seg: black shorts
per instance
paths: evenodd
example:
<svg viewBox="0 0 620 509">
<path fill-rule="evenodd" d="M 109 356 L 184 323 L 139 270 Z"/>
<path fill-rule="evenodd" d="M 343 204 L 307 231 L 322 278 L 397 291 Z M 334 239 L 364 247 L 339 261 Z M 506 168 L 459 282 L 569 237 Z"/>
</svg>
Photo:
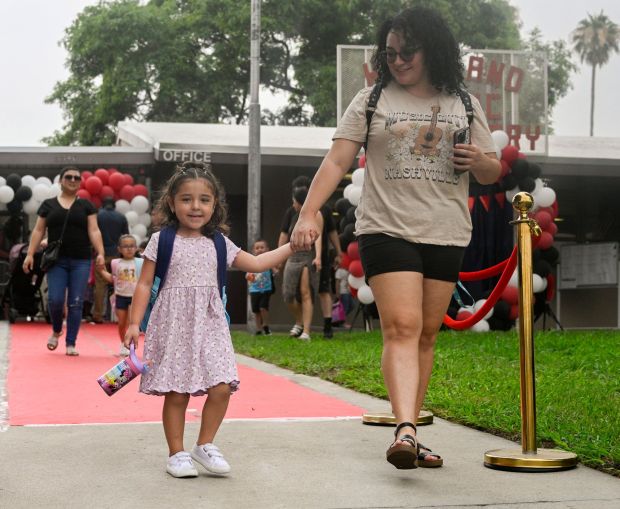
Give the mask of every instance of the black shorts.
<svg viewBox="0 0 620 509">
<path fill-rule="evenodd" d="M 321 269 L 319 275 L 319 280 L 318 293 L 327 293 L 331 292 L 332 268 L 329 260 L 329 256 L 321 259 Z"/>
<path fill-rule="evenodd" d="M 132 302 L 132 297 L 121 296 L 117 295 L 116 297 L 116 301 L 115 305 L 116 309 L 124 309 L 124 310 L 128 309 Z"/>
<path fill-rule="evenodd" d="M 271 295 L 271 291 L 268 292 L 256 292 L 250 293 L 251 304 L 251 308 L 253 313 L 259 313 L 261 309 L 269 310 L 269 302 Z"/>
<path fill-rule="evenodd" d="M 453 282 L 457 281 L 464 254 L 466 248 L 455 246 L 444 246 L 411 242 L 395 237 L 379 233 L 381 234 L 366 234 L 359 236 L 358 241 L 360 256 L 367 281 L 373 276 L 384 273 L 405 271 L 422 273 L 425 278 Z"/>
</svg>

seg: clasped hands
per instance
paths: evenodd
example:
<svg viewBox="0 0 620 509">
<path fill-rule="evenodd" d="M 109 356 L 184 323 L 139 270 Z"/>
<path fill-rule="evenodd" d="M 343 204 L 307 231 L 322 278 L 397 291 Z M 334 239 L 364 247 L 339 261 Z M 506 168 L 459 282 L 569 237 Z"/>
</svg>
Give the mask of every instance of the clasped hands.
<svg viewBox="0 0 620 509">
<path fill-rule="evenodd" d="M 321 232 L 320 232 L 317 221 L 310 219 L 305 219 L 301 215 L 291 235 L 290 242 L 291 248 L 294 252 L 309 251 L 314 243 L 318 238 Z"/>
</svg>

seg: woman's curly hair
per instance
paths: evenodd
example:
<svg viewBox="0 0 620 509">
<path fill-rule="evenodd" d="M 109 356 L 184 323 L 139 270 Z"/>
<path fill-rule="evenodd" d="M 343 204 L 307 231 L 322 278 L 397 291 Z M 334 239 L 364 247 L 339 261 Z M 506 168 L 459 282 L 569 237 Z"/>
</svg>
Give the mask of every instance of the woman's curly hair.
<svg viewBox="0 0 620 509">
<path fill-rule="evenodd" d="M 407 8 L 391 19 L 386 20 L 381 26 L 377 34 L 376 49 L 371 60 L 372 66 L 378 73 L 378 79 L 384 87 L 393 79 L 389 69 L 385 55 L 387 35 L 393 31 L 403 35 L 407 47 L 421 46 L 424 53 L 424 61 L 431 83 L 436 89 L 450 93 L 456 93 L 457 89 L 462 88 L 464 79 L 464 68 L 461 58 L 459 46 L 450 29 L 439 13 L 434 9 L 422 7 Z"/>
<path fill-rule="evenodd" d="M 173 200 L 182 183 L 190 179 L 204 179 L 209 185 L 214 195 L 215 201 L 213 214 L 208 223 L 201 229 L 204 235 L 211 236 L 216 230 L 225 234 L 229 234 L 229 227 L 227 223 L 228 209 L 224 190 L 220 183 L 211 170 L 210 165 L 204 163 L 192 162 L 185 162 L 177 166 L 173 174 L 163 187 L 159 198 L 155 206 L 155 211 L 159 214 L 162 219 L 161 227 L 172 225 L 178 227 L 179 222 L 175 214 L 168 203 Z"/>
</svg>

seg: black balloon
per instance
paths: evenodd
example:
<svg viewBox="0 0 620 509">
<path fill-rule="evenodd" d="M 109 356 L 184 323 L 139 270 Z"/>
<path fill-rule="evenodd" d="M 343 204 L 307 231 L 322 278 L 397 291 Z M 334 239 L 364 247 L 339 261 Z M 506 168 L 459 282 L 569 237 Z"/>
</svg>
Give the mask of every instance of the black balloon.
<svg viewBox="0 0 620 509">
<path fill-rule="evenodd" d="M 22 202 L 27 201 L 32 197 L 32 190 L 30 187 L 21 185 L 15 192 L 15 197 L 13 198 Z"/>
<path fill-rule="evenodd" d="M 529 169 L 529 164 L 527 160 L 523 159 L 518 159 L 513 162 L 511 169 L 511 174 L 515 176 L 517 180 L 520 180 L 528 175 Z"/>
<path fill-rule="evenodd" d="M 355 228 L 355 224 L 350 223 L 345 226 L 342 236 L 348 242 L 354 241 L 355 237 L 354 232 Z"/>
<path fill-rule="evenodd" d="M 347 211 L 345 216 L 347 220 L 348 224 L 349 223 L 355 222 L 355 212 L 356 208 L 355 206 L 351 206 Z"/>
<path fill-rule="evenodd" d="M 545 250 L 541 250 L 541 254 L 542 258 L 548 262 L 553 266 L 554 265 L 558 262 L 559 258 L 559 251 L 553 246 L 552 246 Z"/>
<path fill-rule="evenodd" d="M 517 180 L 515 176 L 509 173 L 502 179 L 500 183 L 501 189 L 507 191 L 512 189 L 516 187 L 517 185 Z"/>
<path fill-rule="evenodd" d="M 529 192 L 531 193 L 535 188 L 535 182 L 533 178 L 529 177 L 524 177 L 518 181 L 518 185 L 520 190 L 522 191 Z"/>
<path fill-rule="evenodd" d="M 548 276 L 551 272 L 552 268 L 550 263 L 542 258 L 537 260 L 533 264 L 533 272 L 539 275 L 544 278 Z"/>
<path fill-rule="evenodd" d="M 346 253 L 348 245 L 349 245 L 350 241 L 348 241 L 345 239 L 343 234 L 340 234 L 339 237 L 340 244 L 341 246 L 341 250 Z"/>
<path fill-rule="evenodd" d="M 535 179 L 539 178 L 542 174 L 542 169 L 539 164 L 533 163 L 529 163 L 529 173 L 528 173 L 531 178 Z"/>
<path fill-rule="evenodd" d="M 338 229 L 339 233 L 341 233 L 343 232 L 346 225 L 348 224 L 347 221 L 346 217 L 341 217 L 343 218 L 339 221 L 339 225 Z"/>
<path fill-rule="evenodd" d="M 351 203 L 346 199 L 344 198 L 340 198 L 335 202 L 334 207 L 340 216 L 344 217 L 346 214 L 347 210 L 351 207 Z"/>
<path fill-rule="evenodd" d="M 14 191 L 21 187 L 21 176 L 17 174 L 14 173 L 9 175 L 6 178 L 6 184 L 11 187 Z"/>
<path fill-rule="evenodd" d="M 511 307 L 510 304 L 503 300 L 498 300 L 494 307 L 494 311 L 492 317 L 502 320 L 509 320 L 510 312 Z"/>
<path fill-rule="evenodd" d="M 22 210 L 22 203 L 20 200 L 14 199 L 12 201 L 7 204 L 7 210 L 11 213 L 13 214 L 18 213 Z"/>
</svg>

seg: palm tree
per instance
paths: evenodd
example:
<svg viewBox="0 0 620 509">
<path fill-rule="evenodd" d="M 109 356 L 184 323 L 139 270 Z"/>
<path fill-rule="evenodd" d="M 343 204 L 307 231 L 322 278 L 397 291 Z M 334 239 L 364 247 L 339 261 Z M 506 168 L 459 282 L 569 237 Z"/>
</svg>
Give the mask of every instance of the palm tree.
<svg viewBox="0 0 620 509">
<path fill-rule="evenodd" d="M 620 30 L 618 25 L 612 21 L 601 11 L 600 15 L 594 16 L 588 13 L 588 18 L 580 21 L 576 29 L 572 32 L 571 37 L 575 52 L 579 54 L 581 62 L 586 62 L 592 66 L 591 95 L 590 130 L 590 136 L 593 136 L 594 107 L 596 67 L 601 67 L 608 62 L 611 53 L 619 51 Z"/>
</svg>

